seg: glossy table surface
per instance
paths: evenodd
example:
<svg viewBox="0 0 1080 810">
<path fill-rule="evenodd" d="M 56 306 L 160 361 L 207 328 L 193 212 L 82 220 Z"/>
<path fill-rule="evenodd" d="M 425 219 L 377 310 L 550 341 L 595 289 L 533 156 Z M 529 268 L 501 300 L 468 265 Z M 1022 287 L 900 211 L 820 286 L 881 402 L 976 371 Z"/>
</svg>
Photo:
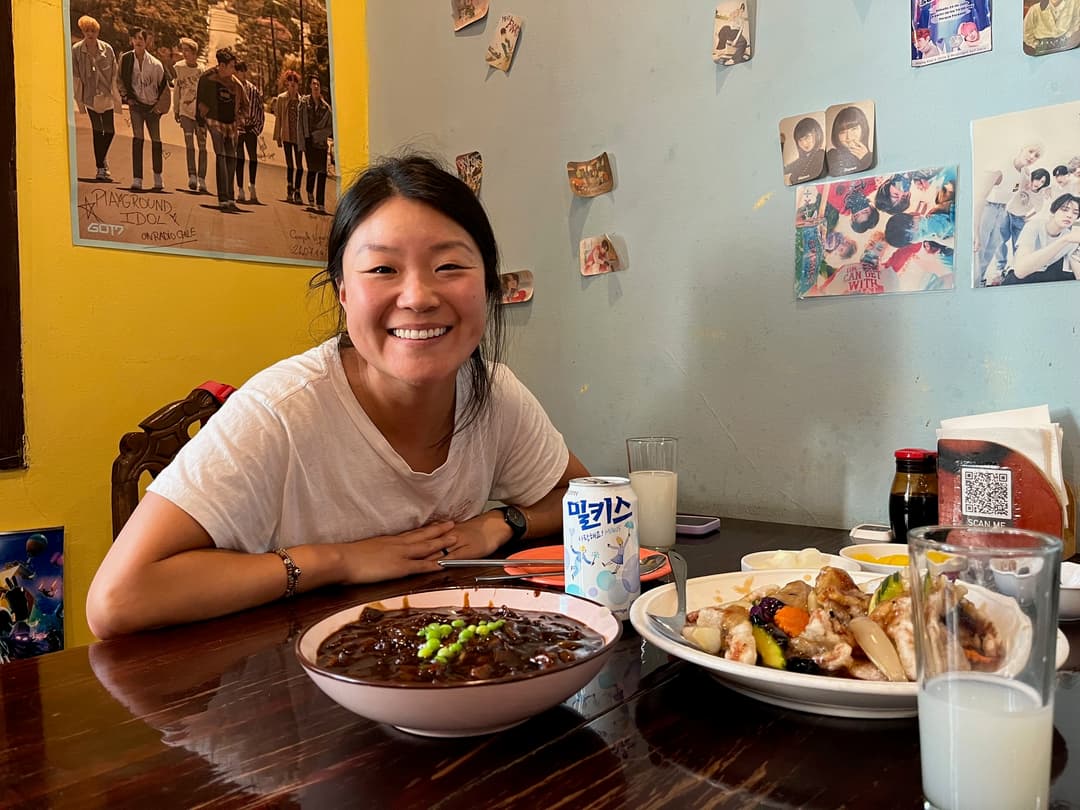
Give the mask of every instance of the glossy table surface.
<svg viewBox="0 0 1080 810">
<path fill-rule="evenodd" d="M 921 808 L 917 720 L 847 720 L 780 709 L 736 694 L 698 668 L 654 649 L 628 627 L 601 675 L 562 705 L 507 731 L 477 738 L 438 740 L 412 736 L 348 713 L 321 693 L 294 659 L 293 639 L 305 626 L 346 605 L 411 590 L 468 584 L 485 568 L 448 571 L 375 585 L 325 590 L 218 620 L 73 649 L 0 666 L 0 697 L 5 735 L 0 762 L 0 805 L 36 807 L 207 807 L 570 808 L 732 807 Z M 748 551 L 812 546 L 832 552 L 848 542 L 842 531 L 725 519 L 718 533 L 680 540 L 677 548 L 687 558 L 691 577 L 738 569 L 740 556 Z M 1080 807 L 1080 625 L 1062 625 L 1073 650 L 1057 681 L 1051 807 Z"/>
</svg>

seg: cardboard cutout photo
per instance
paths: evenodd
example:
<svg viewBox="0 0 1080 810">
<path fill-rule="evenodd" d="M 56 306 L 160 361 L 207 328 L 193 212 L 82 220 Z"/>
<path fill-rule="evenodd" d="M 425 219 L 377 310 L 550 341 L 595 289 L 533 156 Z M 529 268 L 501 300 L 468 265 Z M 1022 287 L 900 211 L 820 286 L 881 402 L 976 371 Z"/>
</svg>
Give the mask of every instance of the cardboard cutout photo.
<svg viewBox="0 0 1080 810">
<path fill-rule="evenodd" d="M 1075 281 L 1080 273 L 1080 153 L 1075 126 L 1080 117 L 1080 101 L 972 121 L 973 219 L 973 287 L 991 287 L 1055 281 Z"/>
<path fill-rule="evenodd" d="M 532 299 L 534 287 L 534 276 L 532 272 L 527 270 L 520 270 L 500 275 L 501 288 L 502 292 L 501 303 L 506 304 L 522 303 Z"/>
<path fill-rule="evenodd" d="M 779 127 L 784 183 L 788 185 L 794 185 L 818 178 L 823 174 L 825 166 L 825 112 L 819 111 L 785 118 L 780 121 Z"/>
<path fill-rule="evenodd" d="M 748 61 L 752 58 L 751 35 L 751 20 L 747 2 L 743 0 L 722 0 L 717 6 L 714 14 L 713 63 L 730 66 Z"/>
<path fill-rule="evenodd" d="M 614 272 L 622 269 L 622 264 L 610 235 L 604 234 L 596 237 L 588 237 L 580 241 L 579 250 L 580 271 L 582 276 L 590 276 Z"/>
<path fill-rule="evenodd" d="M 826 158 L 830 176 L 841 176 L 867 170 L 874 165 L 874 132 L 875 110 L 874 101 L 867 101 L 829 106 L 825 113 L 829 141 Z"/>
<path fill-rule="evenodd" d="M 795 294 L 799 298 L 943 290 L 955 287 L 954 275 L 956 167 L 936 167 L 824 184 L 801 186 L 796 192 Z"/>
<path fill-rule="evenodd" d="M 587 198 L 597 196 L 611 191 L 613 187 L 613 177 L 608 154 L 604 152 L 598 156 L 587 161 L 577 162 L 572 161 L 567 163 L 567 173 L 571 191 L 577 196 Z"/>
<path fill-rule="evenodd" d="M 123 16 L 111 0 L 64 0 L 69 116 L 73 241 L 80 245 L 310 265 L 325 264 L 326 237 L 337 196 L 327 5 L 287 0 L 274 3 L 275 14 L 261 17 L 261 5 L 245 1 L 214 5 L 201 14 L 192 2 L 161 0 L 157 14 Z M 156 28 L 143 28 L 150 19 L 158 20 Z"/>
<path fill-rule="evenodd" d="M 919 67 L 969 55 L 986 52 L 992 50 L 992 0 L 911 0 L 911 65 Z"/>
</svg>

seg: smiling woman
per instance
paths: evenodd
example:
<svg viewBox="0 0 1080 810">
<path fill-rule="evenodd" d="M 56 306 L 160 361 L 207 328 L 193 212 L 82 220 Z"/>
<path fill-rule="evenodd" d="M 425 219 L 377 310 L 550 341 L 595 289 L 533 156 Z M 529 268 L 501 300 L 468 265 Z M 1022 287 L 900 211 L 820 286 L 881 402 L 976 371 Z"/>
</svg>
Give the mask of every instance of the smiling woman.
<svg viewBox="0 0 1080 810">
<path fill-rule="evenodd" d="M 110 550 L 91 585 L 86 611 L 93 632 L 105 636 L 224 614 L 328 584 L 370 582 L 437 570 L 439 558 L 485 557 L 509 539 L 550 534 L 561 525 L 561 496 L 570 478 L 588 474 L 529 392 L 500 361 L 501 322 L 498 250 L 485 211 L 466 185 L 428 158 L 414 155 L 380 162 L 366 170 L 341 198 L 329 236 L 327 269 L 312 279 L 312 288 L 333 290 L 338 308 L 338 334 L 308 352 L 276 363 L 244 384 L 155 481 Z M 500 500 L 511 506 L 485 511 L 488 500 Z"/>
</svg>

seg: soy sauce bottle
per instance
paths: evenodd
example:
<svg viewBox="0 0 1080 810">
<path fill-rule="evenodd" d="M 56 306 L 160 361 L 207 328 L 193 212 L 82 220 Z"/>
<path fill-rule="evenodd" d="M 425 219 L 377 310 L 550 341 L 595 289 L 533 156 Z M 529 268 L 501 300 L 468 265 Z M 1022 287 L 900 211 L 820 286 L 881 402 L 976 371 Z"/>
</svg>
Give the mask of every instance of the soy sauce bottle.
<svg viewBox="0 0 1080 810">
<path fill-rule="evenodd" d="M 914 448 L 904 448 L 894 451 L 896 468 L 889 499 L 889 514 L 895 542 L 906 543 L 908 529 L 938 524 L 937 452 Z"/>
</svg>

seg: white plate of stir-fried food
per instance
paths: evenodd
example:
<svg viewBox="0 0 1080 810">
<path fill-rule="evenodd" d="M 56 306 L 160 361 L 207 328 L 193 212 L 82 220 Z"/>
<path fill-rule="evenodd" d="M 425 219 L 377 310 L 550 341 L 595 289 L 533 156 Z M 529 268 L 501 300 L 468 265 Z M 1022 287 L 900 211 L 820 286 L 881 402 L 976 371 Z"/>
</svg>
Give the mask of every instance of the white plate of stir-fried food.
<svg viewBox="0 0 1080 810">
<path fill-rule="evenodd" d="M 820 571 L 796 569 L 718 574 L 687 580 L 688 620 L 683 634 L 690 643 L 684 645 L 658 633 L 646 615 L 671 616 L 677 607 L 674 585 L 667 585 L 642 594 L 631 607 L 631 623 L 643 638 L 674 656 L 702 666 L 733 690 L 775 705 L 823 715 L 866 718 L 908 717 L 917 715 L 915 657 L 910 595 L 905 576 L 846 571 L 827 567 Z M 999 671 L 1019 669 L 1025 663 L 1009 656 L 1010 639 L 1031 629 L 1027 619 L 1012 599 L 973 585 L 956 585 L 941 577 L 932 584 L 942 595 L 941 603 L 959 604 L 961 620 L 948 626 L 960 628 L 960 644 L 972 670 Z M 1068 643 L 1059 630 L 1055 660 L 1059 668 L 1068 656 Z"/>
</svg>

